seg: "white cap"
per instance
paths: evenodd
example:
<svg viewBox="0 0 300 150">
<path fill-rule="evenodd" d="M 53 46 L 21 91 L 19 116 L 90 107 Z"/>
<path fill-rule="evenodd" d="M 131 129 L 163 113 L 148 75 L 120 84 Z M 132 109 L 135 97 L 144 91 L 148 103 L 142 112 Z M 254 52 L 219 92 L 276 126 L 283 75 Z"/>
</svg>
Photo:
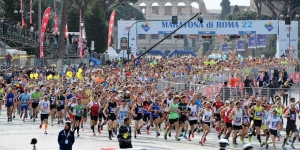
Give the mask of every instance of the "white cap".
<svg viewBox="0 0 300 150">
<path fill-rule="evenodd" d="M 253 148 L 253 147 L 249 142 L 247 145 L 246 143 L 243 147 L 244 150 L 246 150 L 248 148 Z"/>
<path fill-rule="evenodd" d="M 126 91 L 127 94 L 131 93 L 129 92 L 131 91 Z"/>
<path fill-rule="evenodd" d="M 228 140 L 226 139 L 225 139 L 218 140 L 218 143 L 221 144 L 227 144 L 228 142 Z"/>
<path fill-rule="evenodd" d="M 230 101 L 228 100 L 226 100 L 225 103 L 230 103 Z"/>
</svg>

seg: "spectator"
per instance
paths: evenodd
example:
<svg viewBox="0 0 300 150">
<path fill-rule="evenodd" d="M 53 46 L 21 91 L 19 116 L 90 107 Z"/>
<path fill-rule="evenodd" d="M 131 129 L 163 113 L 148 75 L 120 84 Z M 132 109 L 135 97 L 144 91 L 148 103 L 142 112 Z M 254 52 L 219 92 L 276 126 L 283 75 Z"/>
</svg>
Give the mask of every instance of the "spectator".
<svg viewBox="0 0 300 150">
<path fill-rule="evenodd" d="M 283 83 L 285 83 L 289 77 L 287 72 L 286 72 L 284 68 L 282 72 L 282 77 Z"/>
<path fill-rule="evenodd" d="M 61 150 L 72 150 L 72 145 L 74 144 L 75 140 L 74 136 L 74 132 L 70 130 L 71 124 L 70 122 L 66 122 L 64 128 L 64 130 L 60 131 L 58 137 L 58 142 L 60 149 Z"/>
<path fill-rule="evenodd" d="M 246 79 L 244 81 L 244 90 L 247 94 L 252 95 L 253 94 L 252 85 L 252 80 L 248 77 L 250 76 L 246 76 Z"/>
<path fill-rule="evenodd" d="M 220 90 L 220 94 L 223 98 L 224 103 L 226 101 L 224 100 L 229 100 L 230 98 L 230 89 L 227 84 L 229 84 L 225 81 L 223 86 L 222 86 Z"/>
<path fill-rule="evenodd" d="M 130 118 L 125 118 L 124 121 L 124 125 L 121 125 L 119 129 L 119 133 L 117 137 L 119 142 L 120 149 L 131 148 L 132 148 L 131 135 L 131 131 L 130 122 L 131 124 Z"/>
<path fill-rule="evenodd" d="M 268 101 L 270 97 L 274 105 L 275 101 L 274 103 L 275 88 L 275 84 L 274 86 L 272 79 L 267 86 L 268 89 L 269 87 L 269 94 L 268 98 L 269 96 Z"/>
<path fill-rule="evenodd" d="M 6 64 L 6 68 L 9 68 L 11 64 L 12 57 L 10 53 L 8 52 L 6 56 L 5 55 Z"/>
<path fill-rule="evenodd" d="M 282 86 L 282 90 L 280 95 L 283 97 L 283 105 L 284 103 L 286 107 L 287 106 L 288 100 L 288 93 L 287 93 L 290 88 L 288 81 L 284 82 L 284 85 Z"/>
</svg>

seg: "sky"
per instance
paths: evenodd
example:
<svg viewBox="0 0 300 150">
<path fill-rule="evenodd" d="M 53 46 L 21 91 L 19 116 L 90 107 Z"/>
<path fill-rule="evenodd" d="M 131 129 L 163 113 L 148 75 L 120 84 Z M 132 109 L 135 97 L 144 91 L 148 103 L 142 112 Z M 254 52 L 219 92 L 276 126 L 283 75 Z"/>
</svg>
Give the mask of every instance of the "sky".
<svg viewBox="0 0 300 150">
<path fill-rule="evenodd" d="M 207 9 L 221 9 L 220 4 L 222 0 L 204 0 L 205 4 Z M 246 6 L 250 6 L 250 0 L 230 0 L 232 6 L 233 5 Z"/>
</svg>

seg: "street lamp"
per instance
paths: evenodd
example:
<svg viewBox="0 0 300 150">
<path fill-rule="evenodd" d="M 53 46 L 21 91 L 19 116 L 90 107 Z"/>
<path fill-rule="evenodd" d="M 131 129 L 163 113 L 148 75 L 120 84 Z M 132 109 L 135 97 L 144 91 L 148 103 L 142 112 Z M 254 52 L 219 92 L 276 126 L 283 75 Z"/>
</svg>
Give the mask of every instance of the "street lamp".
<svg viewBox="0 0 300 150">
<path fill-rule="evenodd" d="M 80 23 L 81 27 L 85 26 L 84 25 L 84 22 L 83 21 Z"/>
</svg>

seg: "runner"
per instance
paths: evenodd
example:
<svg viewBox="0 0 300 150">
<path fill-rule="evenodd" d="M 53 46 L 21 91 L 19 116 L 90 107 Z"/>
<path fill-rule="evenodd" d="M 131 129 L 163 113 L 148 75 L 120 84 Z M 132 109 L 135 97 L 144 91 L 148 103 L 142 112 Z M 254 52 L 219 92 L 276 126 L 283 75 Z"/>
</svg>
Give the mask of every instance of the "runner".
<svg viewBox="0 0 300 150">
<path fill-rule="evenodd" d="M 295 107 L 295 103 L 291 103 L 290 105 L 290 109 L 285 112 L 284 117 L 285 118 L 287 119 L 286 132 L 286 136 L 283 143 L 282 148 L 285 150 L 287 149 L 285 145 L 291 131 L 294 135 L 291 145 L 292 148 L 295 149 L 294 143 L 296 139 L 298 136 L 298 132 L 296 124 L 296 121 L 297 115 Z"/>
<path fill-rule="evenodd" d="M 115 131 L 117 127 L 117 123 L 116 116 L 114 112 L 117 106 L 117 102 L 116 104 L 115 99 L 114 97 L 111 97 L 110 101 L 108 103 L 105 107 L 103 111 L 103 113 L 107 119 L 108 121 L 108 122 L 109 140 L 112 140 L 113 134 L 113 130 Z"/>
<path fill-rule="evenodd" d="M 202 116 L 202 120 L 204 131 L 204 132 L 199 143 L 202 146 L 204 146 L 204 144 L 206 141 L 206 137 L 210 131 L 210 127 L 212 119 L 214 112 L 211 107 L 211 103 L 210 102 L 206 102 L 205 107 L 203 104 L 204 108 L 199 114 L 199 116 Z"/>
<path fill-rule="evenodd" d="M 51 116 L 51 126 L 53 126 L 53 121 L 55 117 L 56 113 L 57 105 L 57 100 L 58 102 L 57 97 L 55 93 L 55 90 L 53 89 L 52 88 L 51 93 L 49 96 L 50 106 L 51 114 L 50 112 Z"/>
<path fill-rule="evenodd" d="M 281 118 L 277 116 L 278 112 L 275 110 L 272 111 L 272 116 L 269 116 L 267 120 L 266 119 L 266 124 L 269 128 L 269 132 L 267 133 L 266 140 L 266 148 L 267 150 L 269 145 L 268 140 L 270 136 L 272 141 L 273 146 L 274 150 L 276 150 L 277 149 L 275 143 L 275 139 L 277 135 L 277 130 L 279 130 L 280 129 L 282 125 L 281 120 Z"/>
<path fill-rule="evenodd" d="M 58 124 L 62 123 L 63 125 L 63 119 L 65 115 L 65 108 L 66 102 L 66 98 L 63 93 L 64 93 L 63 89 L 61 87 L 58 93 L 57 100 L 58 98 L 57 107 L 57 111 L 58 113 L 57 118 L 58 120 Z"/>
<path fill-rule="evenodd" d="M 48 125 L 48 117 L 50 116 L 48 116 L 50 112 L 50 102 L 48 100 L 49 97 L 46 95 L 43 96 L 43 100 L 41 100 L 39 104 L 39 108 L 41 111 L 41 123 L 39 127 L 41 130 L 43 123 L 45 123 L 44 128 L 45 132 L 44 130 L 44 134 L 49 134 L 47 133 Z"/>
<path fill-rule="evenodd" d="M 186 140 L 187 138 L 186 133 L 188 128 L 188 124 L 189 124 L 187 115 L 188 109 L 188 98 L 187 100 L 186 96 L 182 96 L 178 105 L 178 107 L 181 113 L 179 113 L 179 123 L 181 127 L 181 134 L 180 132 L 179 137 L 183 136 Z"/>
<path fill-rule="evenodd" d="M 12 121 L 12 116 L 14 103 L 13 98 L 14 100 L 14 93 L 13 95 L 12 90 L 10 87 L 7 91 L 4 99 L 6 99 L 6 101 L 5 105 L 7 109 L 7 112 L 8 122 Z"/>
<path fill-rule="evenodd" d="M 131 110 L 134 117 L 133 120 L 134 118 L 135 123 L 134 134 L 134 138 L 138 137 L 137 136 L 136 134 L 141 134 L 141 131 L 140 130 L 143 126 L 143 115 L 142 117 L 143 113 L 143 106 L 142 99 L 141 97 L 137 97 L 137 101 L 135 105 L 133 105 L 132 110 Z"/>
<path fill-rule="evenodd" d="M 161 98 L 159 97 L 160 98 L 156 98 L 154 103 L 151 104 L 148 110 L 150 113 L 151 111 L 151 123 L 150 123 L 151 125 L 151 127 L 154 121 L 156 133 L 156 137 L 160 136 L 159 129 L 160 119 L 161 103 L 160 105 Z"/>
<path fill-rule="evenodd" d="M 219 95 L 217 95 L 215 99 L 215 102 L 213 104 L 214 111 L 215 115 L 214 113 L 215 127 L 217 132 L 219 133 L 221 130 L 220 126 L 221 116 L 219 113 L 219 111 L 220 107 L 224 105 L 225 104 L 221 101 L 222 99 L 223 98 Z"/>
<path fill-rule="evenodd" d="M 235 106 L 237 107 L 233 108 L 233 109 L 229 115 L 228 119 L 229 118 L 231 118 L 232 122 L 232 128 L 234 133 L 233 136 L 232 141 L 232 145 L 235 149 L 237 144 L 238 145 L 236 141 L 237 135 L 238 137 L 237 132 L 239 132 L 240 139 L 243 145 L 244 143 L 245 145 L 244 138 L 243 130 L 242 126 L 243 110 L 241 107 L 242 105 L 243 104 L 238 101 L 236 103 L 235 101 Z"/>
<path fill-rule="evenodd" d="M 191 137 L 191 134 L 193 139 L 194 137 L 194 132 L 195 124 L 196 126 L 198 122 L 197 119 L 198 113 L 198 109 L 197 105 L 195 105 L 196 100 L 194 99 L 192 99 L 190 103 L 191 103 L 188 107 L 188 108 L 187 112 L 188 110 L 189 121 L 190 129 L 188 139 L 188 141 L 191 141 L 190 135 Z"/>
<path fill-rule="evenodd" d="M 101 108 L 101 104 L 98 101 L 97 97 L 95 95 L 93 102 L 90 102 L 88 105 L 88 107 L 91 111 L 90 115 L 91 117 L 91 128 L 93 132 L 93 135 L 96 136 L 94 129 L 95 125 L 97 125 L 97 122 L 99 117 L 99 113 Z M 101 131 L 100 133 L 100 128 L 98 125 L 98 132 L 100 135 Z"/>
<path fill-rule="evenodd" d="M 27 118 L 27 114 L 28 106 L 30 100 L 30 96 L 27 92 L 29 91 L 26 89 L 25 89 L 24 93 L 20 94 L 19 99 L 20 99 L 21 107 L 21 112 L 20 117 L 21 119 L 23 118 L 23 123 L 24 121 L 25 123 L 25 118 Z M 24 115 L 24 119 L 23 117 L 23 113 Z"/>
<path fill-rule="evenodd" d="M 35 120 L 37 117 L 39 111 L 38 107 L 40 99 L 42 95 L 39 88 L 34 89 L 36 90 L 31 94 L 31 99 L 32 103 L 31 104 L 32 108 L 31 115 L 31 120 L 33 117 L 33 122 L 35 122 Z"/>
<path fill-rule="evenodd" d="M 71 100 L 70 101 L 68 105 L 67 104 L 67 108 L 69 113 L 69 118 L 72 126 L 69 128 L 72 128 L 73 131 L 75 131 L 75 119 L 74 115 L 75 111 L 74 113 L 74 108 L 77 104 L 76 99 L 77 98 L 73 97 L 69 99 Z"/>
<path fill-rule="evenodd" d="M 176 141 L 180 141 L 180 138 L 178 137 L 179 129 L 179 116 L 180 110 L 178 108 L 179 97 L 180 98 L 177 94 L 177 96 L 175 96 L 173 102 L 171 103 L 169 108 L 168 109 L 169 114 L 170 112 L 169 119 L 169 125 L 166 129 L 165 133 L 164 134 L 164 139 L 167 140 L 167 134 L 173 127 L 175 124 L 176 136 L 175 134 L 175 139 Z"/>
<path fill-rule="evenodd" d="M 81 99 L 78 99 L 77 102 L 77 106 L 76 104 L 74 108 L 75 124 L 75 128 L 73 128 L 77 130 L 77 137 L 78 137 L 80 136 L 79 131 L 80 122 L 82 118 L 82 116 L 84 112 L 84 108 L 82 104 L 81 103 Z"/>
<path fill-rule="evenodd" d="M 150 95 L 148 95 L 147 94 L 146 99 L 143 103 L 143 123 L 144 121 L 143 126 L 145 126 L 146 124 L 147 134 L 150 134 L 150 125 L 149 127 L 150 121 L 149 123 L 150 119 L 150 111 L 149 113 L 148 109 L 152 103 L 151 100 Z"/>
<path fill-rule="evenodd" d="M 224 114 L 224 120 L 227 133 L 226 131 L 225 134 L 225 139 L 227 139 L 228 140 L 232 131 L 232 121 L 230 117 L 229 119 L 229 116 L 232 111 L 234 107 L 235 106 L 234 101 L 230 101 L 229 103 L 229 107 L 227 107 L 221 110 L 221 114 Z"/>
<path fill-rule="evenodd" d="M 120 102 L 122 102 L 121 105 L 117 106 L 118 107 L 114 110 L 116 111 L 114 112 L 118 119 L 119 126 L 124 125 L 124 119 L 130 117 L 128 116 L 132 113 L 131 112 L 127 104 L 127 100 L 124 99 Z"/>
<path fill-rule="evenodd" d="M 6 88 L 4 88 L 2 83 L 0 83 L 0 116 L 1 114 L 2 106 L 4 103 L 5 89 Z"/>
</svg>

